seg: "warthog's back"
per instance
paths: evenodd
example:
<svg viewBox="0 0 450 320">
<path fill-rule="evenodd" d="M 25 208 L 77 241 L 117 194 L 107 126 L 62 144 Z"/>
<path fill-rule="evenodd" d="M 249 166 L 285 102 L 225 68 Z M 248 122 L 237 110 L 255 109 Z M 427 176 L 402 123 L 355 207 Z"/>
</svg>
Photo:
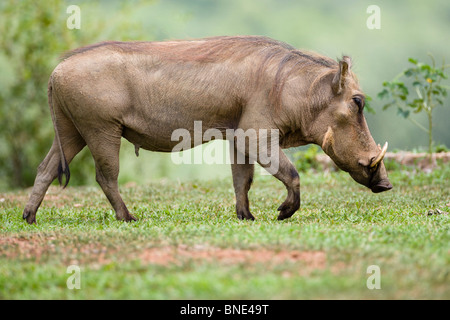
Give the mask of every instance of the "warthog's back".
<svg viewBox="0 0 450 320">
<path fill-rule="evenodd" d="M 193 121 L 202 121 L 204 130 L 213 127 L 223 130 L 237 127 L 246 101 L 255 93 L 257 83 L 256 78 L 261 59 L 260 51 L 269 48 L 284 52 L 292 49 L 285 44 L 262 37 L 221 37 L 190 41 L 146 42 L 106 42 L 74 50 L 57 66 L 52 75 L 53 89 L 62 102 L 62 108 L 82 127 L 98 127 L 101 121 L 121 123 L 132 140 L 134 136 L 152 137 L 140 143 L 145 148 L 153 150 L 168 151 L 174 146 L 169 137 L 176 128 L 193 129 Z"/>
</svg>

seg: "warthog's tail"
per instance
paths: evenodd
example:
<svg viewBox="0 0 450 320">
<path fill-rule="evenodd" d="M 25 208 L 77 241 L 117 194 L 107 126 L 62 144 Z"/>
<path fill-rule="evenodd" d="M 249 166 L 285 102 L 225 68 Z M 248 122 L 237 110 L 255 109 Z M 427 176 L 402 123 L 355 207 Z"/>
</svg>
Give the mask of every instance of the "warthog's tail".
<svg viewBox="0 0 450 320">
<path fill-rule="evenodd" d="M 62 146 L 59 135 L 53 103 L 52 92 L 53 91 L 52 84 L 52 77 L 50 77 L 48 88 L 48 101 L 53 124 L 55 132 L 55 141 L 57 142 L 60 152 L 60 162 L 58 168 L 58 180 L 61 187 L 64 174 L 65 178 L 65 183 L 63 186 L 64 189 L 68 185 L 70 178 L 70 172 L 68 164 L 64 154 Z"/>
</svg>

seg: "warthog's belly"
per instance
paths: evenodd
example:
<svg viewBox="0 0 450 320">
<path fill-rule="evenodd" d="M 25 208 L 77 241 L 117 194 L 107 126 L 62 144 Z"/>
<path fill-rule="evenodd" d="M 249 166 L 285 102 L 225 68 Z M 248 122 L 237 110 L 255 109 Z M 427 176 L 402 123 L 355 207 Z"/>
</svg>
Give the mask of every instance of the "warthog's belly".
<svg viewBox="0 0 450 320">
<path fill-rule="evenodd" d="M 129 128 L 124 128 L 122 135 L 123 137 L 136 146 L 136 148 L 140 148 L 151 151 L 167 152 L 171 152 L 173 148 L 178 142 L 176 141 L 171 141 L 171 137 L 169 135 L 168 137 L 155 134 L 156 135 L 151 135 L 140 133 Z"/>
</svg>

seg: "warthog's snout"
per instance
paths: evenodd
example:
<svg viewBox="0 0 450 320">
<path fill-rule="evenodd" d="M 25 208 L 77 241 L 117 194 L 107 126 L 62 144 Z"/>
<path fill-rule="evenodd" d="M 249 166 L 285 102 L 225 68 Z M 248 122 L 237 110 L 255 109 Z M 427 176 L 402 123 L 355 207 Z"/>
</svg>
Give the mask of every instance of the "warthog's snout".
<svg viewBox="0 0 450 320">
<path fill-rule="evenodd" d="M 388 179 L 384 179 L 375 183 L 374 185 L 370 186 L 370 190 L 371 188 L 372 192 L 377 193 L 385 191 L 387 191 L 393 188 L 393 187 L 389 180 Z"/>
<path fill-rule="evenodd" d="M 359 169 L 355 170 L 349 172 L 353 179 L 371 189 L 375 193 L 387 191 L 393 188 L 393 187 L 388 178 L 386 170 L 383 161 L 383 159 L 387 151 L 388 143 L 386 142 L 382 149 L 378 144 L 378 153 L 371 158 L 369 157 L 364 157 L 367 159 L 361 159 L 358 161 Z"/>
<path fill-rule="evenodd" d="M 379 154 L 372 160 L 370 166 L 369 164 L 370 169 L 373 173 L 369 184 L 369 188 L 375 193 L 384 192 L 382 191 L 387 191 L 393 188 L 392 184 L 390 182 L 387 177 L 386 171 L 384 165 L 382 161 L 386 153 L 388 146 L 388 142 L 386 142 L 381 150 L 379 145 L 380 150 Z"/>
</svg>

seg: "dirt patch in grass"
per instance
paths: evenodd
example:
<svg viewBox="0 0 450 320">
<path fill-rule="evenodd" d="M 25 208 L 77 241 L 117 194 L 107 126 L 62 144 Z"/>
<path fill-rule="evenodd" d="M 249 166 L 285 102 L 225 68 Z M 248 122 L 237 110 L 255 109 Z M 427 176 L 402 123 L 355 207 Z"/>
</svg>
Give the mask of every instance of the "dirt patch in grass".
<svg viewBox="0 0 450 320">
<path fill-rule="evenodd" d="M 209 262 L 218 262 L 221 264 L 253 264 L 257 263 L 273 265 L 279 265 L 288 262 L 302 262 L 315 269 L 324 269 L 326 264 L 326 256 L 324 252 L 320 251 L 275 250 L 264 248 L 250 249 L 222 248 L 204 245 L 195 245 L 193 246 L 179 245 L 177 246 L 171 246 L 148 248 L 141 251 L 138 256 L 141 261 L 145 263 L 164 265 L 172 263 L 182 263 L 189 260 Z"/>
<path fill-rule="evenodd" d="M 0 257 L 5 257 L 9 259 L 34 259 L 38 262 L 44 253 L 54 251 L 55 245 L 49 243 L 57 237 L 46 237 L 44 243 L 41 237 L 4 237 L 0 239 Z"/>
<path fill-rule="evenodd" d="M 223 248 L 206 245 L 170 245 L 141 248 L 125 248 L 114 246 L 106 246 L 100 243 L 76 244 L 66 243 L 56 236 L 42 236 L 35 235 L 23 237 L 0 237 L 0 257 L 8 259 L 23 260 L 32 260 L 38 263 L 56 259 L 59 263 L 68 264 L 90 265 L 93 269 L 112 262 L 122 262 L 137 260 L 144 265 L 158 265 L 162 266 L 181 265 L 188 263 L 200 264 L 205 263 L 214 263 L 220 265 L 231 265 L 240 264 L 245 266 L 250 265 L 261 264 L 273 267 L 291 263 L 301 264 L 303 271 L 308 273 L 314 270 L 324 270 L 327 266 L 327 260 L 325 252 L 320 251 L 276 250 L 262 247 L 253 249 Z"/>
<path fill-rule="evenodd" d="M 99 243 L 94 243 L 79 245 L 66 243 L 56 236 L 49 236 L 31 235 L 33 236 L 3 237 L 0 238 L 0 256 L 9 259 L 15 259 L 32 260 L 39 263 L 50 258 L 55 258 L 65 264 L 76 264 L 82 261 L 90 263 L 94 261 L 97 263 L 107 263 L 111 260 L 105 256 L 113 254 L 115 250 L 110 250 L 105 246 Z"/>
</svg>

